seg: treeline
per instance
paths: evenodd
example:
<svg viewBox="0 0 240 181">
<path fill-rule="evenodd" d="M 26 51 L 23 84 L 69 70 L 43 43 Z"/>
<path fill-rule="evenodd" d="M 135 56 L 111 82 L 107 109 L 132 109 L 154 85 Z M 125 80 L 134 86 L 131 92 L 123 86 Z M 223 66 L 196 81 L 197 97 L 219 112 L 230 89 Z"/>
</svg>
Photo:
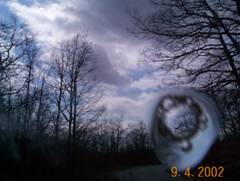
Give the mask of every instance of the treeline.
<svg viewBox="0 0 240 181">
<path fill-rule="evenodd" d="M 64 41 L 51 52 L 46 52 L 36 43 L 35 36 L 23 25 L 14 18 L 10 23 L 0 22 L 0 146 L 1 180 L 69 180 L 89 178 L 95 178 L 94 174 L 104 170 L 116 168 L 123 166 L 151 163 L 155 161 L 146 125 L 142 122 L 130 124 L 124 120 L 124 114 L 110 118 L 105 115 L 106 108 L 99 104 L 103 95 L 94 77 L 96 55 L 91 44 L 85 35 L 78 34 L 70 40 Z M 47 53 L 52 55 L 46 62 L 42 57 Z"/>
</svg>

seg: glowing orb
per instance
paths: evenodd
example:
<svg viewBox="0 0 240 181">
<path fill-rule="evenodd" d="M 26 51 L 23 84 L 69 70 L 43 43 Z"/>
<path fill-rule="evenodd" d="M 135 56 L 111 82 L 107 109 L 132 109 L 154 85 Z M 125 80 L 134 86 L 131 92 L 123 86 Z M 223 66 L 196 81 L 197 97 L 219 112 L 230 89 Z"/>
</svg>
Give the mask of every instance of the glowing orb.
<svg viewBox="0 0 240 181">
<path fill-rule="evenodd" d="M 217 137 L 219 126 L 219 115 L 215 104 L 210 98 L 202 93 L 197 92 L 191 89 L 181 88 L 174 89 L 168 89 L 162 90 L 154 115 L 151 127 L 151 131 L 155 152 L 160 161 L 168 167 L 177 166 L 179 170 L 183 170 L 188 167 L 194 167 L 202 160 Z"/>
</svg>

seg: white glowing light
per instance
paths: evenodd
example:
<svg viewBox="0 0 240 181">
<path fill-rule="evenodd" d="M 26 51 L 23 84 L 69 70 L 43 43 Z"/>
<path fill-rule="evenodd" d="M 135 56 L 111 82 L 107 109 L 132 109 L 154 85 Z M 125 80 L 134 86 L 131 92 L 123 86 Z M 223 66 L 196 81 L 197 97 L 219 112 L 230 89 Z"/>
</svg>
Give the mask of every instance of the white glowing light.
<svg viewBox="0 0 240 181">
<path fill-rule="evenodd" d="M 216 139 L 219 127 L 219 116 L 218 111 L 213 101 L 205 95 L 194 90 L 185 88 L 177 88 L 173 89 L 166 89 L 162 90 L 159 99 L 154 115 L 151 127 L 152 134 L 152 138 L 157 156 L 162 163 L 168 167 L 176 166 L 180 171 L 190 167 L 192 168 L 200 163 Z"/>
</svg>

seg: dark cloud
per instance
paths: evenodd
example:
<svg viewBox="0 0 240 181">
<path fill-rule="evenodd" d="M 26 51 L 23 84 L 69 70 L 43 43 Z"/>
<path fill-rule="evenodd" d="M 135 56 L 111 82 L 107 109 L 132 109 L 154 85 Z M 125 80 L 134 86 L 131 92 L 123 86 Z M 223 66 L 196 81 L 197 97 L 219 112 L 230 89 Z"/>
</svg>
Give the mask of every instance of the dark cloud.
<svg viewBox="0 0 240 181">
<path fill-rule="evenodd" d="M 114 66 L 118 65 L 118 61 L 127 63 L 128 59 L 123 52 L 119 53 L 114 52 L 113 45 L 116 44 L 121 44 L 122 46 L 129 47 L 137 46 L 141 43 L 145 43 L 143 41 L 135 38 L 127 29 L 131 29 L 132 24 L 132 20 L 129 14 L 128 15 L 128 10 L 132 9 L 136 9 L 142 13 L 140 14 L 148 13 L 152 7 L 149 4 L 148 0 L 91 0 L 85 1 L 71 0 L 73 6 L 66 7 L 65 12 L 73 15 L 78 18 L 73 22 L 68 22 L 63 19 L 59 19 L 58 22 L 59 26 L 64 28 L 68 32 L 88 31 L 88 35 L 93 38 L 93 42 L 98 44 L 98 47 L 96 49 L 98 56 L 97 68 L 96 72 L 98 80 L 109 84 L 119 85 L 123 85 L 129 82 L 129 78 L 127 78 L 119 74 L 117 70 L 119 67 L 114 68 L 112 63 L 114 62 Z M 131 51 L 130 48 L 122 48 L 127 51 Z"/>
<path fill-rule="evenodd" d="M 96 60 L 95 79 L 99 82 L 107 83 L 108 84 L 121 86 L 119 85 L 125 85 L 129 83 L 131 81 L 126 77 L 124 76 L 119 74 L 117 70 L 113 66 L 110 61 L 104 49 L 99 46 L 95 46 L 94 48 L 96 56 Z"/>
<path fill-rule="evenodd" d="M 81 1 L 74 0 L 74 7 L 70 7 L 66 8 L 66 11 L 73 14 L 79 18 L 79 23 L 75 23 L 73 24 L 69 23 L 64 25 L 66 29 L 70 30 L 75 32 L 80 29 L 87 29 L 95 38 L 107 41 L 129 41 L 130 43 L 134 41 L 138 41 L 137 39 L 133 40 L 133 36 L 126 29 L 131 29 L 132 21 L 128 13 L 128 9 L 137 9 L 143 14 L 149 12 L 151 8 L 149 4 L 148 0 L 89 0 L 84 3 Z"/>
</svg>

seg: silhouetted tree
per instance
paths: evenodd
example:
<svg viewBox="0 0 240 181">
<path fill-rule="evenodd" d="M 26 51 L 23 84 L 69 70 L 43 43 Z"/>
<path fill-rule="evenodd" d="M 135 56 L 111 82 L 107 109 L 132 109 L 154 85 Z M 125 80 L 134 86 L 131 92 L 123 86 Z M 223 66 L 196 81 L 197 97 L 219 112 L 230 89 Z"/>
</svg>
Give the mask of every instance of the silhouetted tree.
<svg viewBox="0 0 240 181">
<path fill-rule="evenodd" d="M 29 48 L 29 45 L 31 45 L 33 41 L 33 37 L 31 33 L 30 32 L 26 30 L 25 26 L 18 23 L 18 21 L 14 18 L 12 18 L 10 22 L 11 23 L 4 23 L 2 20 L 0 23 L 0 79 L 1 85 L 5 85 L 5 86 L 1 86 L 1 96 L 11 93 L 8 92 L 8 86 L 6 86 L 9 79 L 12 77 L 16 77 L 20 73 L 18 68 L 22 65 L 20 64 L 24 59 Z M 11 92 L 12 94 L 16 91 L 15 89 Z"/>
<path fill-rule="evenodd" d="M 132 149 L 136 151 L 140 151 L 142 152 L 147 150 L 151 148 L 150 136 L 148 131 L 146 127 L 146 124 L 142 121 L 141 121 L 138 123 L 130 125 L 130 131 L 127 135 L 126 137 L 127 145 L 128 149 Z"/>
<path fill-rule="evenodd" d="M 94 64 L 94 54 L 91 43 L 88 41 L 86 36 L 82 36 L 78 34 L 70 40 L 62 42 L 61 46 L 56 55 L 54 55 L 55 60 L 53 66 L 55 71 L 56 81 L 54 84 L 56 94 L 57 116 L 57 122 L 60 118 L 60 111 L 62 117 L 67 121 L 68 125 L 68 151 L 72 161 L 74 161 L 76 145 L 80 135 L 82 136 L 81 138 L 85 137 L 88 133 L 84 133 L 97 118 L 101 115 L 102 109 L 97 107 L 97 105 L 101 97 L 99 93 L 96 90 L 96 83 L 92 78 L 91 74 L 93 70 Z"/>
<path fill-rule="evenodd" d="M 152 49 L 145 52 L 146 58 L 152 62 L 160 62 L 160 70 L 167 71 L 169 76 L 174 73 L 177 79 L 182 83 L 188 83 L 193 84 L 198 87 L 219 90 L 227 86 L 233 87 L 238 93 L 240 88 L 240 65 L 239 67 L 240 48 L 239 44 L 240 42 L 239 29 L 240 25 L 239 2 L 234 0 L 161 0 L 152 0 L 154 7 L 154 12 L 146 17 L 142 17 L 132 13 L 135 24 L 137 28 L 135 32 L 136 34 L 153 41 L 154 45 Z"/>
</svg>

